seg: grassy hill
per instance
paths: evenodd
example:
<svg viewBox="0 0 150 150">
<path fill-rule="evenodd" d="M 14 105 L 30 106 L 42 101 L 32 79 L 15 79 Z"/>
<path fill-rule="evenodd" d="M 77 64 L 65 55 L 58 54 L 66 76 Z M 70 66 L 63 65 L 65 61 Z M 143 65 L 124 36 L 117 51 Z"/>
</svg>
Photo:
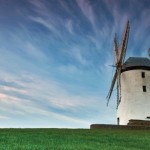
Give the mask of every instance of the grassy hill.
<svg viewBox="0 0 150 150">
<path fill-rule="evenodd" d="M 88 129 L 0 129 L 0 150 L 149 150 L 150 148 L 150 130 L 137 130 L 107 129 L 92 130 Z"/>
</svg>

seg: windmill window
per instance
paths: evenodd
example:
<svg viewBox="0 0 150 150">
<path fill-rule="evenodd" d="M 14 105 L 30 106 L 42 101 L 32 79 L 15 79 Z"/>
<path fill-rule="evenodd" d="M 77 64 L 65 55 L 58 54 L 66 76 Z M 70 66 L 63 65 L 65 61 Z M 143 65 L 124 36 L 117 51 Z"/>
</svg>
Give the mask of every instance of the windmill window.
<svg viewBox="0 0 150 150">
<path fill-rule="evenodd" d="M 145 72 L 142 72 L 141 75 L 142 78 L 145 78 Z"/>
<path fill-rule="evenodd" d="M 146 86 L 143 86 L 143 92 L 146 92 Z"/>
</svg>

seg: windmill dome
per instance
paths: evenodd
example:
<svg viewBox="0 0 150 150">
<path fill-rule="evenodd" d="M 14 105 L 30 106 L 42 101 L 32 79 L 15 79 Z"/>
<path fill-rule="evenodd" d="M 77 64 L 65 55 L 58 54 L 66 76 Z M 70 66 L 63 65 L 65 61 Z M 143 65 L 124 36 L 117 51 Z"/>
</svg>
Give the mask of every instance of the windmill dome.
<svg viewBox="0 0 150 150">
<path fill-rule="evenodd" d="M 150 59 L 146 58 L 134 57 L 130 57 L 122 66 L 121 75 L 121 79 L 120 98 L 121 96 L 120 102 L 118 106 L 117 115 L 118 124 L 123 125 L 127 125 L 130 119 L 131 120 L 150 120 Z"/>
<path fill-rule="evenodd" d="M 149 71 L 150 67 L 150 59 L 146 58 L 138 57 L 129 57 L 125 63 L 124 63 L 122 67 L 122 71 L 124 71 L 136 69 L 148 69 Z"/>
</svg>

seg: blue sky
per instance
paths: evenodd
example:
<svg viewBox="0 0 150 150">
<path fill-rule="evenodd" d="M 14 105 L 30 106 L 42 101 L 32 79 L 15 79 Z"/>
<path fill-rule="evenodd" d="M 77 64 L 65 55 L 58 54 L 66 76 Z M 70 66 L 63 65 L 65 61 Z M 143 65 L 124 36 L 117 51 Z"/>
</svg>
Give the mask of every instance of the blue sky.
<svg viewBox="0 0 150 150">
<path fill-rule="evenodd" d="M 114 69 L 109 66 L 114 64 L 113 49 L 113 39 L 116 32 L 118 40 L 121 41 L 126 21 L 129 19 L 131 27 L 127 52 L 126 57 L 132 56 L 147 57 L 147 50 L 150 46 L 149 44 L 150 38 L 150 0 L 58 0 L 0 0 L 0 127 L 48 127 L 71 128 L 89 128 L 90 124 L 95 123 L 116 123 L 116 89 L 110 101 L 109 107 L 106 106 L 106 96 L 110 86 Z"/>
</svg>

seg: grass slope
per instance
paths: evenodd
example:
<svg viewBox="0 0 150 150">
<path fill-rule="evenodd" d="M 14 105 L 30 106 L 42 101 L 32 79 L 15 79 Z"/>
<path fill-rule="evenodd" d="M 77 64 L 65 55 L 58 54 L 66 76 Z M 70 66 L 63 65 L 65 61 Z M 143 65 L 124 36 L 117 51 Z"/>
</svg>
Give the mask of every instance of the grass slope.
<svg viewBox="0 0 150 150">
<path fill-rule="evenodd" d="M 97 130 L 83 129 L 0 129 L 0 150 L 149 150 L 150 148 L 150 130 L 123 130 L 101 129 Z"/>
</svg>

